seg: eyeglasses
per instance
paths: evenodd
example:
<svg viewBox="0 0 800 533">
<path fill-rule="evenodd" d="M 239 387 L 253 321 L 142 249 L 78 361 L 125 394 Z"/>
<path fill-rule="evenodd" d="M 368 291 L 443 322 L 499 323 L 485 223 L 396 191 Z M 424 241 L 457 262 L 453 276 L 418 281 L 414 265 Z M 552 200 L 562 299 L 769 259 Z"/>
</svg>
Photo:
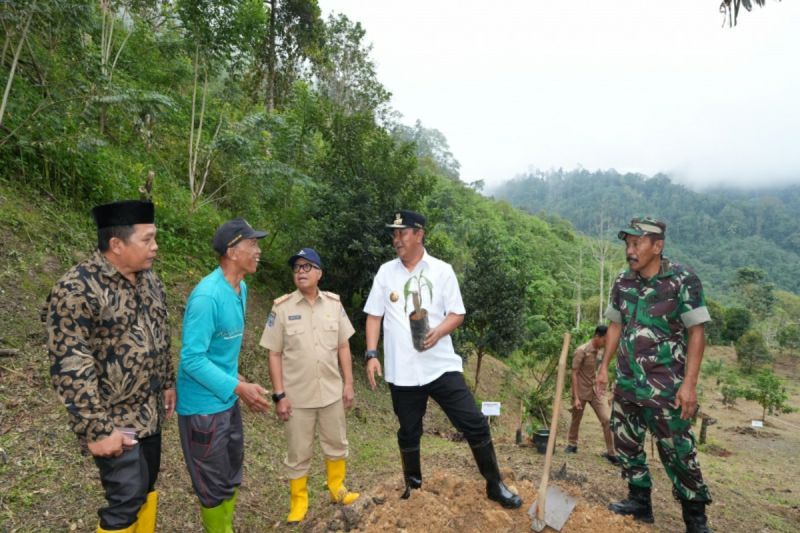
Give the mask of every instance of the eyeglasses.
<svg viewBox="0 0 800 533">
<path fill-rule="evenodd" d="M 311 263 L 305 263 L 301 264 L 295 263 L 292 268 L 294 273 L 305 272 L 310 272 L 311 268 L 318 269 L 320 268 Z"/>
</svg>

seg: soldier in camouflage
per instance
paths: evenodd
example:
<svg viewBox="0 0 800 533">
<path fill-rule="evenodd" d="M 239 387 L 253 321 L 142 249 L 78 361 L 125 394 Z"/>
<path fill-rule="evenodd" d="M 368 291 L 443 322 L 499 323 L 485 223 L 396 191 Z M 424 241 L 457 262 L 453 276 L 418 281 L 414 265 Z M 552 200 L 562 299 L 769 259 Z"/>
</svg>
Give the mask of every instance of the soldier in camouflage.
<svg viewBox="0 0 800 533">
<path fill-rule="evenodd" d="M 655 438 L 661 460 L 673 485 L 673 493 L 681 503 L 687 532 L 709 532 L 704 506 L 712 501 L 708 488 L 704 482 L 696 456 L 695 438 L 689 426 L 698 409 L 696 387 L 704 349 L 704 324 L 710 320 L 699 278 L 690 270 L 663 257 L 666 223 L 648 217 L 631 219 L 630 226 L 621 230 L 617 236 L 625 242 L 629 268 L 617 278 L 612 288 L 606 316 L 610 321 L 605 343 L 605 355 L 596 379 L 597 391 L 605 391 L 608 381 L 608 365 L 619 347 L 612 419 L 612 427 L 617 454 L 622 464 L 622 475 L 629 485 L 629 498 L 608 506 L 613 511 L 651 524 L 654 520 L 651 502 L 651 479 L 644 449 L 645 433 L 649 430 Z"/>
</svg>

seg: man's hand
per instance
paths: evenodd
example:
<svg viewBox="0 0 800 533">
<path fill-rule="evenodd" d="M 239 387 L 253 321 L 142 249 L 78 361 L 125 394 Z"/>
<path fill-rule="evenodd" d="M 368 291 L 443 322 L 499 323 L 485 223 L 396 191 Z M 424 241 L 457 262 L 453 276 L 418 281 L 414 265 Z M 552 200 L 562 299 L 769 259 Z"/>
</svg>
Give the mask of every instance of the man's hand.
<svg viewBox="0 0 800 533">
<path fill-rule="evenodd" d="M 436 345 L 437 342 L 444 336 L 440 330 L 438 326 L 430 329 L 427 334 L 423 342 L 423 348 L 428 349 Z"/>
<path fill-rule="evenodd" d="M 578 410 L 582 410 L 584 408 L 580 399 L 576 397 L 574 400 L 573 407 L 574 405 L 574 409 Z"/>
<path fill-rule="evenodd" d="M 270 408 L 270 404 L 266 397 L 267 391 L 261 386 L 259 384 L 240 381 L 234 391 L 248 407 L 252 412 L 267 412 Z"/>
<path fill-rule="evenodd" d="M 603 398 L 606 392 L 608 384 L 608 372 L 606 366 L 601 366 L 597 374 L 595 382 L 595 391 L 598 397 Z"/>
<path fill-rule="evenodd" d="M 171 388 L 164 391 L 164 404 L 166 412 L 166 418 L 169 419 L 175 411 L 176 403 L 176 388 Z"/>
<path fill-rule="evenodd" d="M 353 406 L 354 402 L 354 393 L 353 384 L 348 384 L 350 385 L 345 384 L 343 388 L 343 404 L 345 409 L 349 410 Z"/>
<path fill-rule="evenodd" d="M 377 372 L 378 376 L 382 377 L 382 372 L 381 365 L 380 361 L 376 358 L 372 358 L 367 361 L 366 368 L 367 375 L 370 386 L 373 391 L 376 387 L 375 374 Z"/>
<path fill-rule="evenodd" d="M 112 434 L 98 441 L 88 443 L 89 452 L 95 457 L 117 457 L 121 455 L 127 447 L 129 448 L 136 444 L 136 441 L 126 436 L 115 429 Z"/>
<path fill-rule="evenodd" d="M 276 405 L 276 414 L 279 419 L 285 422 L 288 421 L 292 414 L 291 402 L 288 398 L 284 396 Z"/>
<path fill-rule="evenodd" d="M 696 387 L 684 382 L 681 386 L 677 393 L 675 402 L 673 405 L 674 408 L 681 408 L 681 419 L 685 420 L 695 416 L 699 408 L 697 401 Z"/>
</svg>

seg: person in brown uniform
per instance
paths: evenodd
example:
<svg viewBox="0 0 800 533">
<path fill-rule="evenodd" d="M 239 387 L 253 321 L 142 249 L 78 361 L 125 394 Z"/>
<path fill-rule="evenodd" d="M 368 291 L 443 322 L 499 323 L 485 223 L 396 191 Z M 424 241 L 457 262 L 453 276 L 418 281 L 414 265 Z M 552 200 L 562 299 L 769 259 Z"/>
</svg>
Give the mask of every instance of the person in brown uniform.
<svg viewBox="0 0 800 533">
<path fill-rule="evenodd" d="M 320 443 L 326 459 L 328 489 L 333 502 L 348 505 L 358 499 L 358 494 L 350 492 L 344 486 L 348 448 L 346 433 L 345 410 L 352 406 L 354 399 L 351 355 L 348 339 L 355 333 L 338 295 L 317 289 L 322 273 L 322 263 L 316 251 L 310 248 L 303 248 L 289 259 L 296 290 L 275 300 L 260 342 L 269 352 L 269 371 L 274 390 L 273 398 L 277 415 L 285 424 L 288 448 L 285 463 L 290 481 L 291 505 L 287 522 L 296 523 L 304 520 L 308 507 L 307 477 L 312 454 L 315 429 L 319 427 Z"/>
<path fill-rule="evenodd" d="M 158 251 L 153 203 L 138 201 L 125 201 L 97 206 L 91 211 L 98 229 L 98 248 L 91 257 L 70 269 L 53 287 L 44 310 L 52 385 L 68 412 L 70 426 L 84 449 L 95 458 L 108 506 L 100 509 L 98 532 L 153 533 L 156 521 L 157 493 L 154 489 L 160 466 L 162 421 L 173 413 L 176 401 L 174 369 L 170 355 L 170 338 L 164 287 L 151 267 Z"/>
<path fill-rule="evenodd" d="M 599 324 L 595 329 L 593 337 L 589 341 L 576 349 L 573 356 L 572 371 L 572 417 L 568 437 L 568 444 L 565 449 L 565 453 L 577 453 L 579 428 L 584 413 L 584 409 L 587 404 L 591 406 L 602 426 L 607 450 L 603 455 L 608 461 L 615 465 L 620 463 L 615 453 L 613 439 L 610 427 L 610 420 L 608 406 L 595 391 L 595 379 L 598 366 L 598 352 L 604 345 L 607 326 Z"/>
</svg>

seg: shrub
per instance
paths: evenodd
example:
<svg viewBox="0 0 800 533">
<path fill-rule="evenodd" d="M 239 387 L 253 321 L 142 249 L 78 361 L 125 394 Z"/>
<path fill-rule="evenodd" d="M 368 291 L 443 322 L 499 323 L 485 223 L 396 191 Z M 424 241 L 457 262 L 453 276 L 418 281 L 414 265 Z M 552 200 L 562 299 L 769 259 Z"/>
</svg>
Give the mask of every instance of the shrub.
<svg viewBox="0 0 800 533">
<path fill-rule="evenodd" d="M 768 412 L 770 415 L 791 412 L 795 410 L 787 404 L 788 396 L 784 382 L 779 378 L 770 370 L 767 369 L 760 372 L 756 377 L 754 381 L 744 392 L 744 396 L 746 399 L 758 402 L 762 407 L 762 421 Z"/>
<path fill-rule="evenodd" d="M 755 330 L 750 330 L 745 333 L 736 341 L 735 346 L 737 357 L 740 367 L 745 374 L 751 374 L 758 366 L 771 360 L 771 356 L 761 333 Z"/>
</svg>

